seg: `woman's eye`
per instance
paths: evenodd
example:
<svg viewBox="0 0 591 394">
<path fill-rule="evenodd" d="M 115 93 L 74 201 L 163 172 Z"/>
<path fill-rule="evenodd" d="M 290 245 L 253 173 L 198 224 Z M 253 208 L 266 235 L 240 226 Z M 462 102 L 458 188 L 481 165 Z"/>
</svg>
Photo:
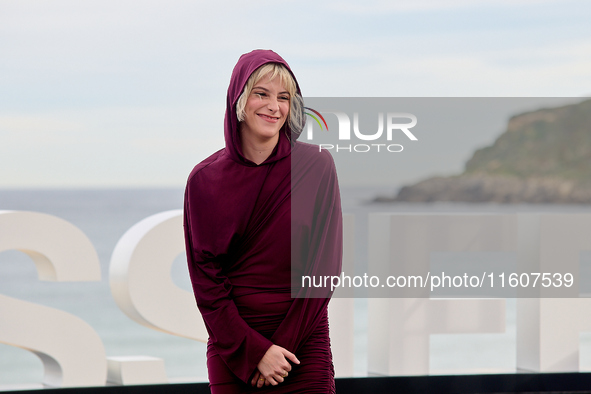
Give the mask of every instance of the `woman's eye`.
<svg viewBox="0 0 591 394">
<path fill-rule="evenodd" d="M 260 97 L 266 97 L 266 94 L 262 92 L 255 92 L 255 96 L 256 95 Z"/>
<path fill-rule="evenodd" d="M 289 96 L 280 96 L 279 99 L 289 101 Z"/>
</svg>

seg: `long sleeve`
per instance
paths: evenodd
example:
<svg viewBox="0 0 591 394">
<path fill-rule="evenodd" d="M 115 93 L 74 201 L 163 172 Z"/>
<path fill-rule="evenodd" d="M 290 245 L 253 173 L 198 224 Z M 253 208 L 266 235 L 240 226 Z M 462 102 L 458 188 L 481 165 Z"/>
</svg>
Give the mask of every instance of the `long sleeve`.
<svg viewBox="0 0 591 394">
<path fill-rule="evenodd" d="M 190 275 L 198 307 L 201 313 L 210 336 L 210 341 L 217 353 L 235 375 L 243 381 L 247 382 L 255 370 L 258 363 L 270 346 L 272 342 L 250 327 L 240 315 L 232 297 L 232 284 L 222 269 L 222 264 L 226 256 L 219 249 L 214 242 L 208 242 L 214 237 L 224 238 L 224 234 L 210 234 L 210 228 L 201 223 L 195 223 L 201 219 L 192 215 L 191 206 L 201 201 L 191 200 L 191 184 L 189 183 L 185 192 L 184 223 L 186 250 Z M 212 218 L 203 217 L 204 223 L 211 222 Z"/>
<path fill-rule="evenodd" d="M 292 199 L 292 259 L 303 260 L 303 267 L 297 269 L 297 261 L 292 263 L 292 291 L 297 290 L 296 297 L 285 318 L 271 339 L 276 344 L 295 353 L 315 329 L 324 315 L 332 293 L 329 288 L 301 287 L 302 275 L 319 277 L 340 275 L 342 259 L 342 215 L 339 188 L 334 162 L 328 153 L 320 160 L 310 160 L 303 153 L 301 161 L 297 155 L 293 158 Z M 297 164 L 302 163 L 302 169 Z M 315 155 L 316 159 L 322 155 Z"/>
</svg>

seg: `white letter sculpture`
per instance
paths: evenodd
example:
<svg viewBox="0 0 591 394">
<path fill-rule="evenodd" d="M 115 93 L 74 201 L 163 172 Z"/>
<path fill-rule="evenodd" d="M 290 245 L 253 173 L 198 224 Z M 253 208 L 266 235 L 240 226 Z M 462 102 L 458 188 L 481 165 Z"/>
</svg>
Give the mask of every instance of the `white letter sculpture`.
<svg viewBox="0 0 591 394">
<path fill-rule="evenodd" d="M 429 375 L 429 336 L 433 334 L 452 333 L 499 333 L 505 331 L 505 299 L 469 299 L 455 300 L 420 298 L 374 298 L 369 300 L 369 328 L 368 332 L 369 348 L 368 370 L 370 374 L 389 375 Z M 509 215 L 377 214 L 369 214 L 369 275 L 378 275 L 383 278 L 393 274 L 391 267 L 399 267 L 398 273 L 410 270 L 425 277 L 430 268 L 431 252 L 514 251 L 516 241 L 515 218 Z"/>
<path fill-rule="evenodd" d="M 99 386 L 105 384 L 107 368 L 104 347 L 99 337 L 92 327 L 79 318 L 59 310 L 0 295 L 0 342 L 33 352 L 42 360 L 44 368 L 43 383 L 48 386 L 72 387 L 77 386 Z M 40 280 L 61 282 L 66 281 L 100 281 L 100 265 L 96 251 L 90 241 L 82 231 L 70 223 L 54 216 L 40 213 L 15 211 L 0 211 L 0 252 L 10 250 L 18 250 L 29 255 L 36 265 Z"/>
</svg>

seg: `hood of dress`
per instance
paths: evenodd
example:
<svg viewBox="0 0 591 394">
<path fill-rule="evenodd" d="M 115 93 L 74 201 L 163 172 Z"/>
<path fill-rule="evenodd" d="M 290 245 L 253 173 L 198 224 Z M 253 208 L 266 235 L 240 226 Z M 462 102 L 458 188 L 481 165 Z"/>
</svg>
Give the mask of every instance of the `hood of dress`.
<svg viewBox="0 0 591 394">
<path fill-rule="evenodd" d="M 227 94 L 224 128 L 226 151 L 235 162 L 250 166 L 256 166 L 256 164 L 244 157 L 242 152 L 239 129 L 239 123 L 236 113 L 236 104 L 251 74 L 261 66 L 267 63 L 278 63 L 283 65 L 290 71 L 297 85 L 297 91 L 301 94 L 300 90 L 294 75 L 286 61 L 276 53 L 270 50 L 255 50 L 241 56 L 233 70 Z M 295 133 L 290 130 L 287 119 L 280 132 L 279 140 L 273 152 L 261 165 L 271 163 L 290 155 L 292 145 L 299 136 L 299 133 Z M 287 138 L 287 134 L 291 137 L 291 141 Z"/>
</svg>

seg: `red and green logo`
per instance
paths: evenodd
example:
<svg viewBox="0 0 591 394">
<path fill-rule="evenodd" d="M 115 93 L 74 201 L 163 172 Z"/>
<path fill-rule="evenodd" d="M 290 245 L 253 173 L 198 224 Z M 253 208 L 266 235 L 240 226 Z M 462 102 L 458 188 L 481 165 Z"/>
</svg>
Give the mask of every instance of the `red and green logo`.
<svg viewBox="0 0 591 394">
<path fill-rule="evenodd" d="M 318 118 L 319 117 L 322 121 L 325 127 L 326 127 L 326 131 L 328 131 L 328 128 L 327 123 L 322 115 L 317 111 L 313 109 L 308 107 L 304 107 L 304 109 L 313 112 L 313 114 L 308 112 L 304 113 L 309 116 L 315 120 L 318 124 L 320 126 L 321 130 L 324 130 L 322 124 Z"/>
</svg>

